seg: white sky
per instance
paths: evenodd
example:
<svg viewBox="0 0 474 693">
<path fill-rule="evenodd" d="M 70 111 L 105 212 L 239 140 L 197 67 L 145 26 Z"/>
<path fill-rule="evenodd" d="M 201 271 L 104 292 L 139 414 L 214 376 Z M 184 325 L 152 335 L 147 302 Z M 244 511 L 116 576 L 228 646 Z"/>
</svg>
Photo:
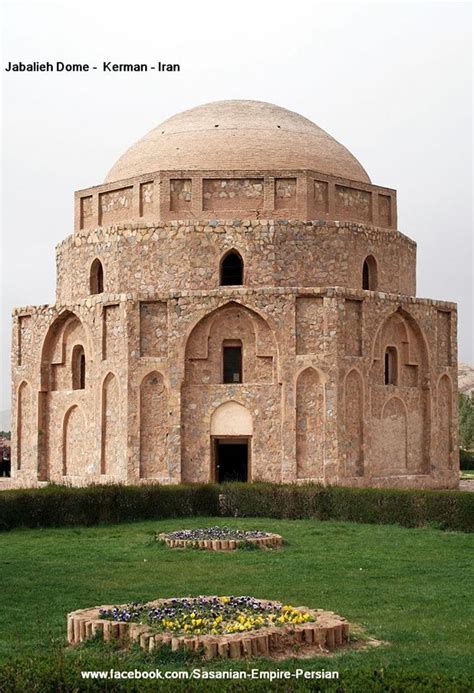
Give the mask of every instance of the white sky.
<svg viewBox="0 0 474 693">
<path fill-rule="evenodd" d="M 229 98 L 257 99 L 272 102 L 300 113 L 317 123 L 349 148 L 366 169 L 374 183 L 398 189 L 399 229 L 418 242 L 418 296 L 458 301 L 460 359 L 473 363 L 472 144 L 471 3 L 323 3 L 301 0 L 291 2 L 195 0 L 187 2 L 76 0 L 3 0 L 2 198 L 1 331 L 2 348 L 0 409 L 9 408 L 10 313 L 13 306 L 55 302 L 55 244 L 73 231 L 73 191 L 100 183 L 113 163 L 129 145 L 170 115 L 200 103 Z M 180 62 L 182 73 L 106 74 L 4 73 L 7 61 L 79 62 Z"/>
</svg>

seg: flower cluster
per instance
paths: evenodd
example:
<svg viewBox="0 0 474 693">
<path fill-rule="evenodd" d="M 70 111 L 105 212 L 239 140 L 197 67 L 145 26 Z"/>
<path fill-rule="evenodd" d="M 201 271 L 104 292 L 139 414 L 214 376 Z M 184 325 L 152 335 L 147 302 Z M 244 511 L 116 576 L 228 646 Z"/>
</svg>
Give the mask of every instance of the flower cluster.
<svg viewBox="0 0 474 693">
<path fill-rule="evenodd" d="M 179 530 L 172 532 L 166 534 L 167 538 L 177 540 L 244 540 L 268 537 L 270 533 L 257 530 L 241 530 L 228 527 L 212 526 L 214 527 Z"/>
<path fill-rule="evenodd" d="M 135 603 L 126 606 L 100 610 L 101 617 L 108 620 L 145 623 L 153 626 L 158 632 L 169 631 L 177 634 L 191 635 L 236 633 L 253 630 L 266 626 L 281 626 L 289 624 L 299 624 L 314 620 L 310 615 L 289 605 L 282 605 L 275 602 L 269 603 L 247 596 L 222 596 L 220 597 L 201 597 L 174 599 L 168 600 L 157 606 Z"/>
</svg>

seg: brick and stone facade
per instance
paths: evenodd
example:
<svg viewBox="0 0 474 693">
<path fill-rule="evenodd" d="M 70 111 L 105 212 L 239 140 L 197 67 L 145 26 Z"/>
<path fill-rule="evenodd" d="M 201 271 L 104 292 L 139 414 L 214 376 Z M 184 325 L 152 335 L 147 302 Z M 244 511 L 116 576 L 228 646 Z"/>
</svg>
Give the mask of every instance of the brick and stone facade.
<svg viewBox="0 0 474 693">
<path fill-rule="evenodd" d="M 233 101 L 199 107 L 166 121 L 133 147 L 116 164 L 103 185 L 76 192 L 75 230 L 57 248 L 57 289 L 56 304 L 15 309 L 13 317 L 12 485 L 27 486 L 49 482 L 79 484 L 116 481 L 131 483 L 223 480 L 231 466 L 239 479 L 276 481 L 310 481 L 357 486 L 457 487 L 456 305 L 416 297 L 416 244 L 397 229 L 396 191 L 373 185 L 362 167 L 346 149 L 305 118 L 268 104 Z M 225 347 L 241 355 L 237 380 L 225 382 Z M 241 277 L 226 282 L 224 261 L 230 254 L 241 269 Z"/>
</svg>

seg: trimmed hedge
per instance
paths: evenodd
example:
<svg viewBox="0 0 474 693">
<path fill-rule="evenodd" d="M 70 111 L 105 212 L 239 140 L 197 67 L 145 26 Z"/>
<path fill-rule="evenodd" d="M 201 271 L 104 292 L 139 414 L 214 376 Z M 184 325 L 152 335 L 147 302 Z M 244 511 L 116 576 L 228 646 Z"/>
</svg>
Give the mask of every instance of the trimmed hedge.
<svg viewBox="0 0 474 693">
<path fill-rule="evenodd" d="M 241 516 L 256 516 L 295 519 L 313 518 L 321 520 L 335 520 L 382 524 L 397 524 L 408 527 L 420 527 L 430 525 L 443 529 L 470 532 L 474 531 L 474 494 L 461 491 L 407 490 L 337 487 L 326 487 L 315 485 L 232 484 L 225 487 L 226 502 L 225 507 L 226 514 Z"/>
<path fill-rule="evenodd" d="M 42 527 L 108 524 L 157 518 L 204 516 L 230 516 L 299 519 L 336 520 L 382 524 L 397 524 L 408 527 L 432 526 L 443 529 L 467 532 L 474 532 L 474 494 L 460 491 L 400 490 L 367 488 L 325 487 L 315 484 L 299 484 L 235 483 L 218 486 L 213 484 L 165 486 L 157 485 L 132 486 L 114 485 L 100 485 L 81 488 L 51 486 L 41 489 L 9 490 L 0 493 L 0 529 L 6 530 L 18 527 Z"/>
<path fill-rule="evenodd" d="M 173 486 L 151 485 L 135 486 L 113 485 L 100 485 L 78 488 L 51 485 L 41 489 L 6 490 L 0 493 L 0 530 L 21 526 L 30 527 L 43 527 L 109 524 L 147 519 L 196 516 L 201 515 L 212 516 L 219 514 L 218 489 L 211 485 L 181 485 Z"/>
</svg>

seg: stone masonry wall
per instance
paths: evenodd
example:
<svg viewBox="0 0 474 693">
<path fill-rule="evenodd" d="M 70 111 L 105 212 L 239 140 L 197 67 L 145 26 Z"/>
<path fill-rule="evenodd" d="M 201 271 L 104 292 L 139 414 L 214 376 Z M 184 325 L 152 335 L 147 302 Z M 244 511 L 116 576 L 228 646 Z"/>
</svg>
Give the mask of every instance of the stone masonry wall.
<svg viewBox="0 0 474 693">
<path fill-rule="evenodd" d="M 263 188 L 264 190 L 263 178 L 250 178 L 236 179 L 227 178 L 223 179 L 204 179 L 202 183 L 203 187 L 203 210 L 256 210 L 263 208 Z"/>
<path fill-rule="evenodd" d="M 76 485 L 107 480 L 126 481 L 130 483 L 196 481 L 208 481 L 214 474 L 209 422 L 219 405 L 233 400 L 249 411 L 252 423 L 250 478 L 283 481 L 309 479 L 354 485 L 440 487 L 457 485 L 456 436 L 456 318 L 455 305 L 395 295 L 342 289 L 239 289 L 223 287 L 217 291 L 174 292 L 169 294 L 102 294 L 66 307 L 43 306 L 19 310 L 15 315 L 13 353 L 18 359 L 19 320 L 28 316 L 31 346 L 28 362 L 15 362 L 13 372 L 13 484 L 32 485 L 48 480 Z M 238 337 L 244 346 L 244 383 L 227 385 L 219 381 L 222 340 Z M 69 368 L 69 355 L 79 341 L 86 354 L 86 389 L 72 390 L 70 376 L 54 381 L 54 368 Z M 384 385 L 381 361 L 386 342 L 400 349 L 400 384 Z M 442 332 L 441 343 L 450 349 L 452 366 L 438 362 L 438 311 L 450 314 L 449 332 Z M 104 336 L 103 310 L 111 306 L 116 310 L 113 330 Z M 347 317 L 360 338 L 360 349 L 345 326 Z M 139 347 L 151 336 L 160 349 Z M 162 317 L 167 314 L 167 340 L 162 341 Z M 144 317 L 142 306 L 163 306 Z M 188 369 L 188 361 L 201 362 L 201 370 Z M 118 348 L 104 348 L 104 339 L 113 339 Z"/>
<path fill-rule="evenodd" d="M 246 285 L 250 287 L 274 286 L 279 287 L 343 286 L 355 289 L 361 288 L 363 261 L 371 253 L 377 262 L 378 290 L 406 295 L 415 294 L 416 245 L 398 232 L 348 223 L 339 223 L 260 220 L 216 221 L 204 225 L 187 222 L 161 222 L 153 224 L 127 225 L 74 234 L 57 246 L 57 301 L 62 302 L 76 301 L 89 293 L 91 263 L 97 258 L 103 263 L 105 290 L 111 293 L 184 290 L 213 290 L 219 287 L 219 268 L 222 257 L 230 249 L 237 249 L 244 260 Z"/>
<path fill-rule="evenodd" d="M 233 217 L 242 219 L 247 216 L 252 220 L 277 217 L 276 211 L 286 219 L 290 213 L 300 220 L 360 221 L 395 230 L 397 223 L 396 190 L 307 170 L 280 170 L 251 171 L 205 170 L 159 171 L 130 178 L 119 183 L 107 183 L 75 193 L 75 230 L 94 230 L 97 226 L 127 222 L 136 223 L 142 218 L 152 221 L 191 220 L 203 223 L 226 210 L 232 213 Z"/>
</svg>

